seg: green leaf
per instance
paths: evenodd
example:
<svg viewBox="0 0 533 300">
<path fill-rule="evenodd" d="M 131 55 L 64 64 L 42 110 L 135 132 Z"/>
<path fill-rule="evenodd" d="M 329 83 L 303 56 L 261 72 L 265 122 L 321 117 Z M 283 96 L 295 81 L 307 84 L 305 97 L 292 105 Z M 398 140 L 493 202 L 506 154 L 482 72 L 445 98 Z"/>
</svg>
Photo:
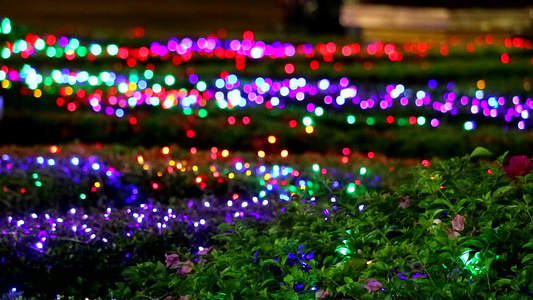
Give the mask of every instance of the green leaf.
<svg viewBox="0 0 533 300">
<path fill-rule="evenodd" d="M 490 267 L 491 265 L 494 260 L 494 258 L 492 257 L 487 259 L 486 258 L 485 265 L 486 271 L 488 272 L 490 271 Z"/>
<path fill-rule="evenodd" d="M 262 288 L 270 284 L 277 282 L 275 279 L 268 279 L 264 281 L 261 284 L 261 288 Z M 279 282 L 278 285 L 279 287 Z"/>
<path fill-rule="evenodd" d="M 362 270 L 367 267 L 367 261 L 366 259 L 358 258 L 350 258 L 343 266 L 343 267 L 348 269 L 352 269 L 352 271 L 358 271 Z"/>
<path fill-rule="evenodd" d="M 376 269 L 381 271 L 388 270 L 390 269 L 388 265 L 385 263 L 381 261 L 377 261 L 377 262 L 371 264 L 372 267 Z"/>
<path fill-rule="evenodd" d="M 164 278 L 166 273 L 166 266 L 162 263 L 159 260 L 156 265 L 155 273 L 158 278 Z"/>
<path fill-rule="evenodd" d="M 470 239 L 472 240 L 468 240 L 463 243 L 464 246 L 472 246 L 476 247 L 480 250 L 483 249 L 483 243 L 481 241 L 474 239 Z"/>
<path fill-rule="evenodd" d="M 493 155 L 490 151 L 483 147 L 476 147 L 470 155 L 470 160 L 476 159 L 479 158 L 489 158 L 493 156 Z"/>
<path fill-rule="evenodd" d="M 285 283 L 289 284 L 294 281 L 294 277 L 292 275 L 288 274 L 289 275 L 286 275 L 283 279 Z"/>
<path fill-rule="evenodd" d="M 503 161 L 504 161 L 506 156 L 508 155 L 509 151 L 506 151 L 504 154 L 499 157 L 498 156 L 497 162 L 501 163 L 499 164 L 502 165 L 503 165 Z"/>
<path fill-rule="evenodd" d="M 533 253 L 531 253 L 527 255 L 522 259 L 522 263 L 524 263 L 529 260 L 533 259 Z"/>
<path fill-rule="evenodd" d="M 511 283 L 511 279 L 503 278 L 498 280 L 494 283 L 495 288 L 496 287 L 500 287 L 506 285 L 510 285 Z"/>
<path fill-rule="evenodd" d="M 530 247 L 533 247 L 533 239 L 530 239 L 529 242 L 527 242 L 524 246 L 523 244 L 522 248 Z"/>
<path fill-rule="evenodd" d="M 514 188 L 511 186 L 503 186 L 496 190 L 493 195 L 495 196 L 493 197 L 499 197 L 506 194 L 512 190 Z"/>
<path fill-rule="evenodd" d="M 448 200 L 442 199 L 438 199 L 434 200 L 432 204 L 441 204 L 445 205 L 450 208 L 454 207 L 453 206 Z"/>
<path fill-rule="evenodd" d="M 353 282 L 353 279 L 349 277 L 344 277 L 344 280 L 346 284 L 349 284 Z"/>
</svg>

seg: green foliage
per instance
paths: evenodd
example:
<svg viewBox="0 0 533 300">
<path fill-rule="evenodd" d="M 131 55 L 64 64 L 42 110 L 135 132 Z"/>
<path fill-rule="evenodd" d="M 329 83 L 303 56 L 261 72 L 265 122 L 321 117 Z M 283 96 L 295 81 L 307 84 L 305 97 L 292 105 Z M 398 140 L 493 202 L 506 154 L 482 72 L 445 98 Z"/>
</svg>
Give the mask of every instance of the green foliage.
<svg viewBox="0 0 533 300">
<path fill-rule="evenodd" d="M 113 296 L 119 298 L 160 298 L 170 295 L 176 298 L 190 294 L 193 299 L 314 299 L 317 295 L 310 288 L 328 290 L 330 298 L 337 294 L 344 298 L 383 299 L 521 299 L 531 295 L 533 287 L 533 241 L 531 234 L 533 219 L 531 204 L 533 192 L 533 178 L 531 174 L 516 181 L 509 180 L 501 168 L 502 156 L 497 162 L 475 161 L 470 160 L 481 150 L 475 150 L 474 155 L 442 161 L 433 168 L 416 167 L 394 193 L 368 192 L 364 195 L 349 197 L 345 193 L 336 195 L 338 202 L 330 203 L 331 194 L 316 195 L 316 201 L 309 201 L 308 195 L 301 195 L 301 201 L 295 201 L 273 222 L 266 224 L 247 222 L 220 226 L 219 234 L 212 239 L 224 244 L 206 254 L 202 263 L 196 263 L 191 274 L 180 275 L 157 262 L 140 264 L 124 271 L 124 282 L 119 282 Z M 199 257 L 178 249 L 178 253 L 188 261 Z M 383 289 L 368 293 L 376 280 L 383 285 Z M 458 224 L 459 215 L 464 217 L 464 228 Z"/>
</svg>

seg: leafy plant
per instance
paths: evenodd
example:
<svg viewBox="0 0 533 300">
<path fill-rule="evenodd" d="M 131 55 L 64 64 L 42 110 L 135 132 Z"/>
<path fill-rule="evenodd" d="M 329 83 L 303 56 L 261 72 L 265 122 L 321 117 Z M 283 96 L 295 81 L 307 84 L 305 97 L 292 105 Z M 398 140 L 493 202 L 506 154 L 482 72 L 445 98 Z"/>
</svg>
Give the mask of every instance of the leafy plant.
<svg viewBox="0 0 533 300">
<path fill-rule="evenodd" d="M 363 195 L 350 197 L 346 193 L 313 195 L 300 194 L 300 201 L 293 201 L 275 221 L 267 223 L 240 222 L 232 225 L 221 225 L 219 234 L 212 239 L 224 243 L 207 254 L 201 264 L 196 262 L 190 274 L 177 274 L 171 270 L 164 271 L 161 263 L 148 263 L 129 268 L 123 274 L 129 277 L 119 284 L 113 295 L 139 297 L 188 296 L 192 299 L 306 299 L 318 297 L 340 297 L 344 299 L 368 298 L 375 299 L 485 299 L 489 298 L 520 299 L 533 294 L 533 241 L 530 234 L 533 226 L 533 215 L 530 207 L 533 191 L 533 174 L 521 177 L 516 181 L 511 180 L 502 169 L 503 157 L 495 161 L 470 159 L 487 152 L 478 149 L 472 155 L 443 161 L 431 168 L 417 167 L 392 194 L 373 190 Z M 201 258 L 179 248 L 178 254 L 192 260 Z M 150 269 L 148 278 L 140 275 Z"/>
</svg>

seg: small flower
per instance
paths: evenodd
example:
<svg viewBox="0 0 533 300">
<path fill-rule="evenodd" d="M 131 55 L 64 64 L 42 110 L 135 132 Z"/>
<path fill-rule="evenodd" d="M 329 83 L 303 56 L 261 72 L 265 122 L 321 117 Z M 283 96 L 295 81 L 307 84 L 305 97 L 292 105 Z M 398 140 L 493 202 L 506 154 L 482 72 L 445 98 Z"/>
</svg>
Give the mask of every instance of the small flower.
<svg viewBox="0 0 533 300">
<path fill-rule="evenodd" d="M 446 230 L 448 234 L 448 238 L 450 239 L 454 239 L 460 236 L 460 233 L 456 231 L 451 228 L 447 228 Z"/>
<path fill-rule="evenodd" d="M 470 237 L 471 235 L 472 237 L 477 230 L 478 229 L 474 226 L 472 230 L 470 232 Z"/>
<path fill-rule="evenodd" d="M 365 288 L 367 289 L 368 293 L 372 293 L 380 291 L 383 287 L 382 283 L 377 280 L 373 278 L 370 278 L 366 280 Z"/>
<path fill-rule="evenodd" d="M 203 264 L 207 263 L 207 260 L 205 259 L 200 259 L 198 262 L 198 264 Z"/>
<path fill-rule="evenodd" d="M 193 269 L 192 268 L 194 265 L 194 263 L 190 261 L 187 261 L 182 264 L 182 265 L 177 271 L 176 273 L 178 274 L 185 275 L 191 273 Z"/>
<path fill-rule="evenodd" d="M 329 296 L 329 292 L 330 291 L 321 289 L 316 292 L 315 297 L 318 298 L 323 299 Z"/>
<path fill-rule="evenodd" d="M 411 204 L 410 199 L 409 197 L 405 196 L 406 197 L 401 197 L 400 199 L 399 206 L 404 209 L 406 208 Z"/>
<path fill-rule="evenodd" d="M 454 219 L 452 221 L 452 225 L 453 229 L 457 231 L 461 231 L 465 229 L 464 228 L 465 218 L 464 217 L 460 215 L 456 215 Z"/>
<path fill-rule="evenodd" d="M 412 269 L 418 271 L 418 272 L 422 272 L 424 269 L 422 265 L 423 264 L 418 263 L 414 263 L 410 266 L 411 268 Z"/>
<path fill-rule="evenodd" d="M 503 167 L 504 170 L 510 178 L 516 180 L 517 175 L 518 176 L 524 176 L 530 173 L 533 168 L 533 164 L 530 159 L 526 156 L 523 155 L 519 156 L 514 156 L 510 158 L 509 163 L 508 165 L 504 166 Z"/>
<path fill-rule="evenodd" d="M 189 300 L 191 296 L 192 295 L 183 295 L 185 296 L 179 296 L 181 297 L 177 300 Z"/>
<path fill-rule="evenodd" d="M 434 219 L 433 222 L 435 224 L 439 224 L 443 222 L 439 219 Z"/>
<path fill-rule="evenodd" d="M 165 262 L 167 267 L 176 266 L 178 265 L 180 261 L 179 260 L 179 255 L 177 254 L 171 254 L 169 255 L 165 254 Z"/>
<path fill-rule="evenodd" d="M 208 247 L 210 248 L 206 248 L 198 252 L 198 255 L 205 255 L 214 247 Z"/>
</svg>

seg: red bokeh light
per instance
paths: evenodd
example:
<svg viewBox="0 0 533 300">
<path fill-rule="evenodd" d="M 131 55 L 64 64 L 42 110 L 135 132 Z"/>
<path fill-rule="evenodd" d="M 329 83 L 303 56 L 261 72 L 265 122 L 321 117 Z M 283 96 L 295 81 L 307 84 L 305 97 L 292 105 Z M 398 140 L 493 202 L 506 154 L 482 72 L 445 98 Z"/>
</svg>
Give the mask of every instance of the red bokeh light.
<svg viewBox="0 0 533 300">
<path fill-rule="evenodd" d="M 286 64 L 284 69 L 287 74 L 292 74 L 295 70 L 294 65 L 289 63 L 290 64 Z"/>
</svg>

